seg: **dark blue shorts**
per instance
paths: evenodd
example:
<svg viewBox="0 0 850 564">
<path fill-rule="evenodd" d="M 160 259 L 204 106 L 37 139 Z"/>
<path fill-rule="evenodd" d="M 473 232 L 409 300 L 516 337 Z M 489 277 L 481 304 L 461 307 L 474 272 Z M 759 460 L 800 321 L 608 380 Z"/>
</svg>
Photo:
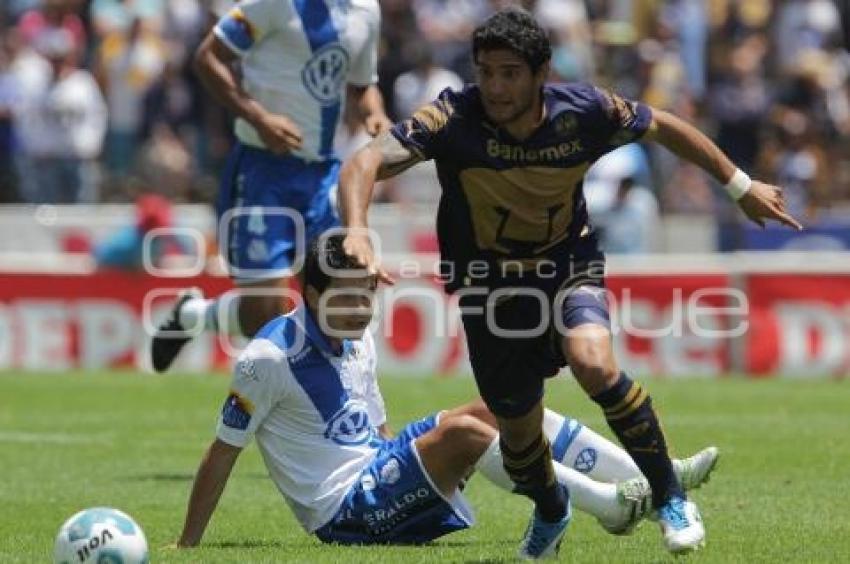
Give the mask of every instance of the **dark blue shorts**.
<svg viewBox="0 0 850 564">
<path fill-rule="evenodd" d="M 336 187 L 340 168 L 340 161 L 306 162 L 292 156 L 280 156 L 267 151 L 237 143 L 231 151 L 223 176 L 217 206 L 219 244 L 222 255 L 227 261 L 229 274 L 238 281 L 250 281 L 285 277 L 293 275 L 292 268 L 305 252 L 310 241 L 329 228 L 340 224 L 331 196 Z"/>
<path fill-rule="evenodd" d="M 330 521 L 314 533 L 323 542 L 345 544 L 421 544 L 453 532 L 467 528 L 473 523 L 472 514 L 461 494 L 457 491 L 451 499 L 446 499 L 434 488 L 421 463 L 413 441 L 437 426 L 437 418 L 433 415 L 407 425 L 393 440 L 385 441 L 372 463 L 364 469 L 359 479 L 347 494 L 338 512 Z"/>
<path fill-rule="evenodd" d="M 505 299 L 495 306 L 490 323 L 484 314 L 463 314 L 463 321 L 471 365 L 481 395 L 490 410 L 498 416 L 509 418 L 525 415 L 543 396 L 545 379 L 556 375 L 566 364 L 561 349 L 561 339 L 564 331 L 589 323 L 599 325 L 610 329 L 608 302 L 600 265 L 604 265 L 604 257 L 599 253 L 592 268 L 584 268 L 587 260 L 576 261 L 570 267 L 573 274 L 557 287 L 547 291 L 541 291 L 542 296 L 535 297 L 521 294 Z M 483 307 L 482 302 L 486 297 L 475 296 L 471 299 L 461 298 L 461 307 Z M 496 333 L 492 320 L 497 328 L 514 332 L 509 335 Z M 517 336 L 522 329 L 529 336 Z M 545 315 L 541 310 L 542 306 L 548 310 Z"/>
</svg>

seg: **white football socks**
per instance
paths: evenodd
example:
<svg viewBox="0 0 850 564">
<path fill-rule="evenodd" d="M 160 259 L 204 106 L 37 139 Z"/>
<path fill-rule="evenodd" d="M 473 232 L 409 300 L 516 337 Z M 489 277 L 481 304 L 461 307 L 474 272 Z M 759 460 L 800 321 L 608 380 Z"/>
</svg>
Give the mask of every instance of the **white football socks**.
<svg viewBox="0 0 850 564">
<path fill-rule="evenodd" d="M 618 502 L 616 486 L 613 484 L 597 482 L 580 473 L 557 462 L 553 461 L 556 478 L 558 482 L 566 486 L 573 506 L 598 518 L 605 520 L 619 518 L 623 510 Z M 504 469 L 499 444 L 499 439 L 497 436 L 477 463 L 476 468 L 480 473 L 497 486 L 510 492 L 514 492 L 514 484 Z"/>
<path fill-rule="evenodd" d="M 191 298 L 182 304 L 178 312 L 178 318 L 181 326 L 187 331 L 191 332 L 200 326 L 205 330 L 215 330 L 215 325 L 214 304 L 216 300 L 200 298 Z"/>
<path fill-rule="evenodd" d="M 238 315 L 239 297 L 224 293 L 224 297 L 214 299 L 194 298 L 186 301 L 181 307 L 178 313 L 181 325 L 188 331 L 200 326 L 206 331 L 220 331 L 225 335 L 242 336 Z M 223 301 L 225 308 L 221 307 Z"/>
<path fill-rule="evenodd" d="M 642 476 L 641 472 L 628 453 L 617 445 L 573 419 L 565 417 L 547 408 L 544 413 L 544 430 L 552 446 L 554 459 L 566 466 L 576 470 L 599 482 L 618 482 Z"/>
</svg>

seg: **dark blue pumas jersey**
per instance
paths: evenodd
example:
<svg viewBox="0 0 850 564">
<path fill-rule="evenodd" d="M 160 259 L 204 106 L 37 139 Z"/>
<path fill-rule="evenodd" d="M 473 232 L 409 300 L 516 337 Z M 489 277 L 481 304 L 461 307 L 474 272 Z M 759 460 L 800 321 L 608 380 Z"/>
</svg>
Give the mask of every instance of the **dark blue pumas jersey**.
<svg viewBox="0 0 850 564">
<path fill-rule="evenodd" d="M 461 91 L 444 90 L 434 102 L 420 109 L 409 119 L 395 125 L 391 132 L 405 147 L 426 159 L 435 159 L 442 191 L 437 220 L 437 227 L 448 292 L 470 285 L 502 286 L 513 283 L 501 265 L 508 261 L 521 266 L 513 270 L 534 271 L 542 259 L 566 266 L 590 230 L 582 183 L 584 175 L 592 163 L 604 154 L 643 135 L 651 124 L 652 112 L 646 105 L 626 100 L 605 90 L 583 83 L 545 85 L 543 95 L 546 110 L 544 122 L 529 138 L 521 142 L 487 120 L 477 86 L 468 86 Z M 490 265 L 488 277 L 478 275 L 485 270 L 482 261 Z"/>
</svg>

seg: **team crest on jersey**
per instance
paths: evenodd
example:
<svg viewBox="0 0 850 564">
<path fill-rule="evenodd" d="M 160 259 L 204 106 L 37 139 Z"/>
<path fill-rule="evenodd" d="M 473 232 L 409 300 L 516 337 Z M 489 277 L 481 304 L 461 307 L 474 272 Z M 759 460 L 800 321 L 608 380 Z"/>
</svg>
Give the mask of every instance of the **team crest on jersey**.
<svg viewBox="0 0 850 564">
<path fill-rule="evenodd" d="M 574 468 L 580 472 L 585 473 L 590 472 L 596 465 L 598 457 L 598 454 L 596 450 L 592 448 L 586 448 L 579 452 L 574 462 Z"/>
<path fill-rule="evenodd" d="M 321 104 L 326 106 L 335 104 L 340 101 L 347 77 L 349 68 L 349 55 L 339 44 L 330 44 L 317 51 L 305 65 L 302 71 L 302 81 L 308 92 Z"/>
<path fill-rule="evenodd" d="M 389 485 L 395 484 L 401 478 L 401 469 L 398 460 L 394 458 L 390 458 L 388 462 L 381 468 L 380 473 L 381 481 Z"/>
<path fill-rule="evenodd" d="M 324 436 L 337 444 L 347 446 L 354 446 L 364 444 L 370 440 L 372 433 L 366 405 L 362 400 L 349 400 L 328 422 Z"/>
<path fill-rule="evenodd" d="M 574 135 L 578 128 L 578 120 L 576 116 L 569 112 L 564 112 L 556 119 L 555 124 L 556 131 L 561 135 L 568 136 Z"/>
</svg>

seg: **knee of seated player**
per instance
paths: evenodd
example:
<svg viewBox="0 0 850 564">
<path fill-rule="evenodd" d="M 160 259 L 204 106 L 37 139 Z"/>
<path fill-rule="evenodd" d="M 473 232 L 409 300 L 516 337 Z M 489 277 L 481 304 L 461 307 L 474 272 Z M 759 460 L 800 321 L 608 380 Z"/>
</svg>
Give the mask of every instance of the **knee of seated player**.
<svg viewBox="0 0 850 564">
<path fill-rule="evenodd" d="M 570 336 L 565 338 L 564 351 L 565 357 L 576 379 L 585 391 L 590 395 L 595 395 L 611 387 L 617 380 L 619 376 L 619 370 L 614 357 L 609 334 L 599 335 Z"/>
<path fill-rule="evenodd" d="M 467 465 L 472 466 L 483 454 L 496 436 L 496 431 L 480 419 L 468 414 L 458 414 L 441 421 L 438 430 L 440 434 L 440 440 L 459 460 L 463 460 Z"/>
<path fill-rule="evenodd" d="M 483 422 L 493 429 L 497 429 L 498 427 L 496 418 L 486 405 L 483 399 L 478 399 L 453 409 L 447 411 L 443 417 L 446 418 L 456 417 L 462 415 L 469 415 Z"/>
</svg>

